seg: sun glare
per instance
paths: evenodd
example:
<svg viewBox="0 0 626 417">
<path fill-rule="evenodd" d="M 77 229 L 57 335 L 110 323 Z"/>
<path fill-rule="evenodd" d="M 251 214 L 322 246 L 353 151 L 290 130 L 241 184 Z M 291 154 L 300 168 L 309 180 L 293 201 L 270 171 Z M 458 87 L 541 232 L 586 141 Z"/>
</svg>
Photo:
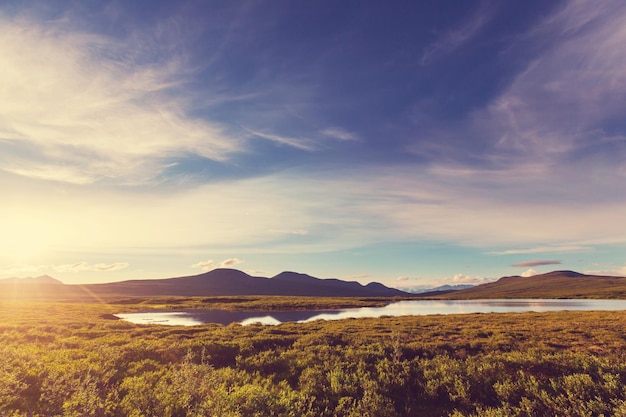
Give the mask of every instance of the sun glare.
<svg viewBox="0 0 626 417">
<path fill-rule="evenodd" d="M 0 229 L 3 233 L 0 237 L 0 258 L 7 262 L 15 263 L 22 262 L 33 262 L 45 256 L 49 251 L 55 231 L 42 219 L 33 219 L 22 216 L 11 216 L 3 217 L 0 221 Z"/>
</svg>

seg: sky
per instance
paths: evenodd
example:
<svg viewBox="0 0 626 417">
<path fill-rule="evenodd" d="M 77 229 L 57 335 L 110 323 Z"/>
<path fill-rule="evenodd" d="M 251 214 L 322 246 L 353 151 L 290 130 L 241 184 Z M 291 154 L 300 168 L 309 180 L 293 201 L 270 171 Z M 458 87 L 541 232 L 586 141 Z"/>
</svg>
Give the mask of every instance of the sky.
<svg viewBox="0 0 626 417">
<path fill-rule="evenodd" d="M 143 0 L 131 1 L 7 1 L 0 3 L 0 278 L 49 275 L 71 284 L 196 275 L 222 266 L 237 269 L 268 278 L 285 270 L 403 288 L 486 282 L 508 275 L 531 275 L 559 269 L 626 276 L 626 24 L 626 3 L 621 0 L 521 1 L 250 1 Z"/>
</svg>

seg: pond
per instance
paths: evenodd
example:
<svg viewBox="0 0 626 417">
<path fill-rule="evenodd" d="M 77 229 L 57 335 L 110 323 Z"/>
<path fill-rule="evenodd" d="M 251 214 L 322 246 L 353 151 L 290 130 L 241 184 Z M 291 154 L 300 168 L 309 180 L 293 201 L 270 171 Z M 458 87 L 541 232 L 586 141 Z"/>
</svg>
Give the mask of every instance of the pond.
<svg viewBox="0 0 626 417">
<path fill-rule="evenodd" d="M 302 323 L 317 320 L 335 320 L 351 318 L 416 315 L 517 312 L 539 312 L 573 310 L 581 311 L 602 310 L 626 310 L 626 300 L 559 299 L 489 299 L 487 300 L 417 300 L 395 302 L 383 307 L 352 308 L 336 310 L 280 311 L 232 311 L 201 309 L 189 309 L 177 311 L 156 310 L 140 312 L 115 314 L 121 319 L 137 324 L 179 325 L 190 326 L 211 323 L 225 324 L 238 323 L 245 325 L 256 323 L 274 325 L 286 322 L 297 322 Z"/>
</svg>

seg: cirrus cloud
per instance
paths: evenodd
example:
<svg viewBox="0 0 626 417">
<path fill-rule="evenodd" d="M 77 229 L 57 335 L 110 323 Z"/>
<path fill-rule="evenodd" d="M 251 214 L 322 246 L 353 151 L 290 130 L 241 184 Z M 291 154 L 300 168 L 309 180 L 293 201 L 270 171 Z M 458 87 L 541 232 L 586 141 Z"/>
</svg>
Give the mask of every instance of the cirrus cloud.
<svg viewBox="0 0 626 417">
<path fill-rule="evenodd" d="M 591 275 L 608 276 L 622 276 L 626 277 L 626 265 L 620 268 L 611 269 L 595 270 L 587 270 L 586 269 L 585 274 Z"/>
<path fill-rule="evenodd" d="M 323 135 L 337 140 L 344 141 L 349 141 L 358 140 L 355 134 L 348 131 L 344 129 L 336 127 L 328 128 L 321 131 Z"/>
<path fill-rule="evenodd" d="M 158 62 L 148 60 L 141 56 L 147 39 L 116 40 L 93 34 L 73 30 L 65 24 L 46 22 L 45 24 L 26 19 L 8 20 L 0 16 L 0 54 L 3 58 L 0 75 L 0 170 L 26 177 L 78 184 L 87 184 L 103 179 L 126 183 L 143 183 L 154 179 L 177 159 L 189 154 L 217 161 L 225 160 L 232 153 L 241 150 L 240 142 L 226 134 L 220 125 L 188 116 L 188 100 L 184 93 L 186 71 L 184 59 L 174 54 L 161 58 Z"/>
<path fill-rule="evenodd" d="M 107 272 L 111 272 L 120 270 L 128 267 L 130 263 L 122 262 L 108 264 L 102 263 L 94 264 L 90 264 L 86 262 L 79 262 L 73 264 L 55 265 L 51 267 L 54 271 L 59 272 L 79 272 L 84 271 Z"/>
<path fill-rule="evenodd" d="M 87 262 L 75 262 L 77 263 L 54 265 L 41 264 L 37 265 L 14 265 L 4 266 L 0 268 L 0 275 L 11 275 L 47 271 L 51 271 L 61 273 L 94 272 L 115 272 L 127 268 L 130 264 L 126 262 L 106 263 L 99 263 L 91 264 Z"/>
<path fill-rule="evenodd" d="M 210 271 L 217 268 L 232 268 L 237 265 L 243 263 L 243 261 L 237 258 L 230 258 L 224 260 L 217 265 L 213 260 L 201 261 L 194 264 L 189 267 L 193 268 L 197 268 L 201 269 L 205 271 Z"/>
<path fill-rule="evenodd" d="M 532 261 L 527 261 L 514 264 L 510 266 L 517 267 L 531 267 L 549 265 L 556 265 L 561 264 L 561 261 L 555 260 L 536 260 Z"/>
<path fill-rule="evenodd" d="M 237 265 L 242 263 L 243 261 L 237 258 L 230 258 L 225 260 L 220 263 L 220 267 L 225 268 L 231 268 Z"/>
</svg>

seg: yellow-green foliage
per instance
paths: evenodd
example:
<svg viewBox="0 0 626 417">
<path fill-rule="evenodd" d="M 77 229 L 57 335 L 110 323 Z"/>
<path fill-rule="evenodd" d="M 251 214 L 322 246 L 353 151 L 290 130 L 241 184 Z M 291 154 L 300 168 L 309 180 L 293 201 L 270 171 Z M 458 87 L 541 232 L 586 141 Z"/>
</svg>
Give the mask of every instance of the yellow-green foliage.
<svg viewBox="0 0 626 417">
<path fill-rule="evenodd" d="M 156 296 L 152 297 L 128 298 L 111 302 L 122 305 L 126 308 L 131 307 L 171 309 L 194 308 L 207 308 L 224 310 L 257 311 L 302 310 L 331 309 L 337 309 L 363 307 L 381 307 L 395 301 L 416 299 L 413 297 L 367 297 L 363 298 L 345 297 L 265 296 L 227 296 L 205 297 L 169 297 Z"/>
<path fill-rule="evenodd" d="M 143 326 L 101 318 L 102 314 L 120 311 L 121 306 L 85 304 L 6 303 L 0 304 L 0 416 L 14 416 L 406 416 L 626 416 L 626 348 L 625 341 L 626 312 L 578 312 L 426 316 L 347 320 L 273 326 L 210 325 L 189 327 Z"/>
</svg>

